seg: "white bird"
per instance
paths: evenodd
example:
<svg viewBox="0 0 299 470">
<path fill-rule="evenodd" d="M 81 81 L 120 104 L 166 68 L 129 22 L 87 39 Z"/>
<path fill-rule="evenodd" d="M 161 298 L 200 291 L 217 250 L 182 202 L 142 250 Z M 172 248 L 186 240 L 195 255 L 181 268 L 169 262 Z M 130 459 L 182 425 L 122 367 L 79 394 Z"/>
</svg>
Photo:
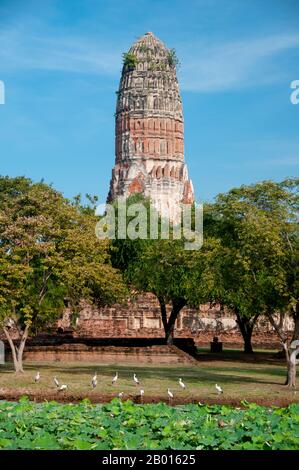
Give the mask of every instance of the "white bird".
<svg viewBox="0 0 299 470">
<path fill-rule="evenodd" d="M 186 389 L 186 387 L 181 378 L 179 378 L 179 385 L 184 389 Z"/>
<path fill-rule="evenodd" d="M 134 374 L 133 379 L 136 385 L 140 385 L 138 384 L 140 383 L 135 373 Z"/>
<path fill-rule="evenodd" d="M 96 372 L 92 378 L 91 384 L 93 389 L 96 388 L 97 384 L 97 374 Z"/>
<path fill-rule="evenodd" d="M 122 393 L 121 391 L 118 395 L 119 398 L 122 399 L 124 395 L 123 391 Z"/>
<path fill-rule="evenodd" d="M 144 394 L 144 389 L 141 389 L 140 391 L 140 395 L 143 396 Z"/>
<path fill-rule="evenodd" d="M 57 388 L 59 387 L 59 382 L 57 378 L 55 376 L 53 380 Z"/>
<path fill-rule="evenodd" d="M 217 384 L 216 383 L 215 387 L 218 393 L 218 394 L 222 394 L 223 392 L 222 388 Z"/>
<path fill-rule="evenodd" d="M 38 370 L 37 374 L 36 374 L 34 379 L 35 383 L 38 383 L 40 380 L 40 373 Z"/>
<path fill-rule="evenodd" d="M 118 372 L 116 372 L 116 373 L 112 380 L 112 385 L 115 384 L 118 379 Z"/>
<path fill-rule="evenodd" d="M 173 394 L 168 387 L 167 391 L 169 399 L 169 400 L 173 399 L 174 395 Z"/>
<path fill-rule="evenodd" d="M 62 384 L 58 389 L 58 391 L 63 391 L 67 390 L 68 386 L 64 384 Z"/>
</svg>

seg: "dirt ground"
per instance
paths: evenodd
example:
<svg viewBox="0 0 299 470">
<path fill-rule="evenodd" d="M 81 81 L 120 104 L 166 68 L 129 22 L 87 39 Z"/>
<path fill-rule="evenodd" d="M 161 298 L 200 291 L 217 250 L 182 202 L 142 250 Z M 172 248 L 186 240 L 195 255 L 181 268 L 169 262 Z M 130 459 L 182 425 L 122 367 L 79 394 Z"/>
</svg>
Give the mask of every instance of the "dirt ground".
<svg viewBox="0 0 299 470">
<path fill-rule="evenodd" d="M 46 401 L 54 401 L 62 403 L 77 403 L 87 398 L 93 403 L 106 403 L 117 397 L 118 394 L 84 393 L 85 394 L 62 393 L 34 392 L 24 389 L 17 392 L 9 390 L 0 389 L 0 400 L 16 401 L 25 395 L 32 401 L 39 403 Z M 206 405 L 213 405 L 213 404 L 234 406 L 242 408 L 244 405 L 240 399 L 222 396 L 216 396 L 213 398 L 209 398 L 199 395 L 195 397 L 187 395 L 183 397 L 176 397 L 170 401 L 161 395 L 152 395 L 148 397 L 141 398 L 139 394 L 124 394 L 122 400 L 131 400 L 137 404 L 147 404 L 164 402 L 172 406 L 181 405 L 191 403 L 196 403 Z M 274 406 L 281 407 L 285 407 L 294 402 L 299 403 L 299 393 L 293 392 L 289 398 L 277 397 L 274 401 L 272 397 L 265 397 L 257 398 L 253 401 L 260 405 L 269 407 Z M 252 398 L 248 397 L 246 401 L 251 402 Z"/>
</svg>

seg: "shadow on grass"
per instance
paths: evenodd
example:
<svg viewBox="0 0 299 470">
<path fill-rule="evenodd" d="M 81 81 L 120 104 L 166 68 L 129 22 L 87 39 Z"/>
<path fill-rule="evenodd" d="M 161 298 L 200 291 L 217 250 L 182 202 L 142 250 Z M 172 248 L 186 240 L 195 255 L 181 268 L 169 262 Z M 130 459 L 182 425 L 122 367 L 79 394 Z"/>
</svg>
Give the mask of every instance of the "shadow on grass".
<svg viewBox="0 0 299 470">
<path fill-rule="evenodd" d="M 243 352 L 239 350 L 232 350 L 224 351 L 221 353 L 212 353 L 207 350 L 199 349 L 198 352 L 197 358 L 196 358 L 198 362 L 211 362 L 211 363 L 219 361 L 220 362 L 231 362 L 259 364 L 280 365 L 284 363 L 284 357 L 281 357 L 279 353 L 272 350 L 270 351 L 256 352 L 249 354 Z"/>
<path fill-rule="evenodd" d="M 196 366 L 162 367 L 158 367 L 127 365 L 105 365 L 73 363 L 68 365 L 61 362 L 57 363 L 25 363 L 24 367 L 25 371 L 34 373 L 38 370 L 43 371 L 47 371 L 53 375 L 66 374 L 78 377 L 81 375 L 93 375 L 96 370 L 100 379 L 101 376 L 110 382 L 116 371 L 119 373 L 119 379 L 122 380 L 132 381 L 133 373 L 136 372 L 141 382 L 144 380 L 178 381 L 179 376 L 189 383 L 189 386 L 196 385 L 203 381 L 205 385 L 209 383 L 213 384 L 219 382 L 222 384 L 254 384 L 283 385 L 283 380 L 278 381 L 285 376 L 285 372 L 282 368 L 276 369 L 269 367 L 256 368 L 252 369 L 247 364 L 247 368 L 239 367 L 220 367 L 207 369 Z M 11 363 L 0 367 L 0 372 L 7 374 L 13 373 L 13 369 Z M 277 381 L 272 380 L 277 376 Z"/>
</svg>

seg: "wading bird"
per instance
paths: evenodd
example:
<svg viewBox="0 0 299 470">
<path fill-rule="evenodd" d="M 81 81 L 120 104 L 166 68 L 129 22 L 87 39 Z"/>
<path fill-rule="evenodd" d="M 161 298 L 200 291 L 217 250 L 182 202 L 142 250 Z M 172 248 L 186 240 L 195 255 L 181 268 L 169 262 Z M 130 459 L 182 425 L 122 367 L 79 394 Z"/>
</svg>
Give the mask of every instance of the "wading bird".
<svg viewBox="0 0 299 470">
<path fill-rule="evenodd" d="M 140 392 L 141 402 L 143 402 L 144 390 L 145 389 L 140 389 Z"/>
<path fill-rule="evenodd" d="M 116 373 L 112 380 L 112 385 L 115 384 L 118 379 L 118 372 L 116 372 Z"/>
<path fill-rule="evenodd" d="M 58 389 L 58 391 L 66 391 L 68 387 L 66 384 L 62 384 Z"/>
<path fill-rule="evenodd" d="M 134 374 L 133 379 L 136 385 L 140 385 L 138 384 L 140 383 L 135 373 Z"/>
<path fill-rule="evenodd" d="M 38 370 L 37 374 L 36 374 L 34 379 L 35 383 L 38 383 L 40 380 L 40 373 Z"/>
<path fill-rule="evenodd" d="M 96 372 L 92 378 L 91 383 L 93 389 L 96 388 L 97 384 L 97 374 Z"/>
<path fill-rule="evenodd" d="M 169 388 L 168 387 L 167 391 L 169 399 L 169 403 L 170 403 L 174 396 L 172 392 L 171 392 Z"/>
<path fill-rule="evenodd" d="M 222 388 L 217 384 L 216 383 L 215 387 L 218 393 L 218 394 L 222 394 L 223 392 Z"/>
<path fill-rule="evenodd" d="M 59 387 L 59 382 L 57 378 L 55 376 L 53 380 L 54 381 L 54 385 L 55 384 L 58 389 Z"/>
<path fill-rule="evenodd" d="M 179 378 L 179 385 L 184 389 L 186 389 L 186 387 L 181 378 Z"/>
</svg>

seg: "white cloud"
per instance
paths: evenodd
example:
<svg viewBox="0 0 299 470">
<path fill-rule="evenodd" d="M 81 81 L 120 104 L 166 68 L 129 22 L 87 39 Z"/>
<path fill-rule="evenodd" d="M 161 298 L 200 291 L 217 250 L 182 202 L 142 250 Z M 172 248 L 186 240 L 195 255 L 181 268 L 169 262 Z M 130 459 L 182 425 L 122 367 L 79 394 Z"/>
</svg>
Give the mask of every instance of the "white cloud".
<svg viewBox="0 0 299 470">
<path fill-rule="evenodd" d="M 262 84 L 274 82 L 282 78 L 283 72 L 277 65 L 277 56 L 291 49 L 299 46 L 299 33 L 292 33 L 284 34 L 282 33 L 260 38 L 253 38 L 241 41 L 228 42 L 220 45 L 202 44 L 204 43 L 187 48 L 184 45 L 183 56 L 183 65 L 181 75 L 182 89 L 189 91 L 211 92 L 236 88 L 241 88 L 245 86 Z"/>
<path fill-rule="evenodd" d="M 104 44 L 80 37 L 64 36 L 57 37 L 49 35 L 31 35 L 27 32 L 16 28 L 15 29 L 3 31 L 0 35 L 0 61 L 3 68 L 18 70 L 31 69 L 43 70 L 64 71 L 79 73 L 86 73 L 110 75 L 115 74 L 121 69 L 121 51 L 116 49 L 112 50 Z"/>
<path fill-rule="evenodd" d="M 182 62 L 180 74 L 180 80 L 181 88 L 186 91 L 209 92 L 215 92 L 274 82 L 281 79 L 284 73 L 283 69 L 280 65 L 281 54 L 299 46 L 299 34 L 290 32 L 239 41 L 232 41 L 212 44 L 205 42 L 180 45 L 177 49 Z M 123 45 L 109 39 L 105 41 L 101 38 L 66 35 L 55 35 L 55 31 L 47 29 L 36 28 L 23 27 L 18 24 L 10 29 L 3 29 L 0 33 L 0 61 L 2 69 L 22 70 L 26 69 L 47 70 L 117 76 L 121 69 L 121 53 L 130 44 Z"/>
</svg>

